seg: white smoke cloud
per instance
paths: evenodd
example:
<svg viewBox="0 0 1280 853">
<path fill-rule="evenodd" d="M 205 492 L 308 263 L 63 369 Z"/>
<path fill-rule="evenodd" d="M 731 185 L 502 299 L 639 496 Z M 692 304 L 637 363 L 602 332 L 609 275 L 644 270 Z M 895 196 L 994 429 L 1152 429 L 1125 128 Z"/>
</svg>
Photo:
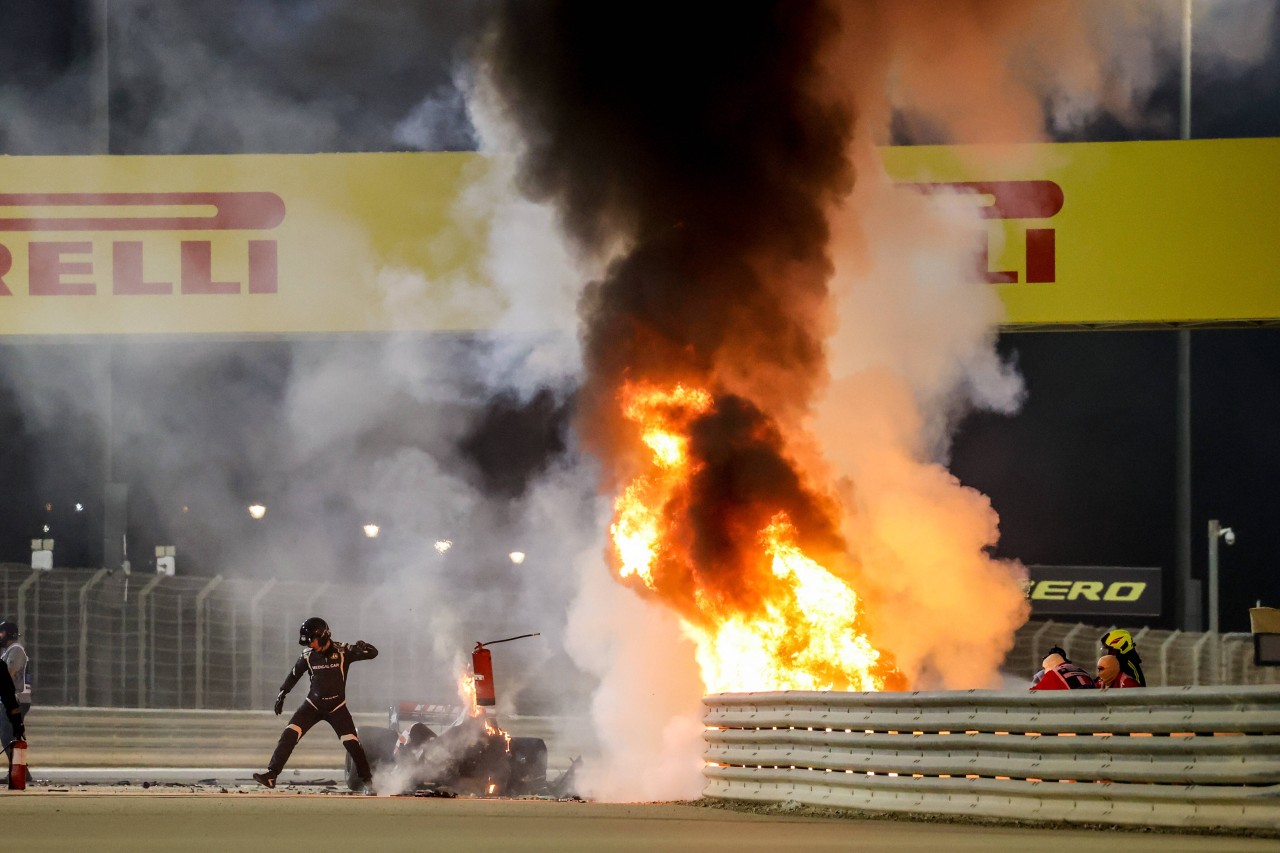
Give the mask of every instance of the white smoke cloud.
<svg viewBox="0 0 1280 853">
<path fill-rule="evenodd" d="M 856 585 L 878 643 L 893 654 L 899 666 L 917 688 L 991 686 L 1014 632 L 1027 615 L 1017 569 L 992 561 L 984 551 L 998 540 L 998 518 L 988 499 L 957 481 L 942 465 L 957 414 L 976 406 L 1012 414 L 1024 394 L 1021 379 L 994 351 L 994 331 L 1004 312 L 997 294 L 972 276 L 974 236 L 984 233 L 975 208 L 895 188 L 870 146 L 855 151 L 860 180 L 835 224 L 836 274 L 833 282 L 840 324 L 830 343 L 831 386 L 817 410 L 816 428 L 832 470 L 851 484 L 845 491 L 846 535 L 862 568 Z"/>
<path fill-rule="evenodd" d="M 591 716 L 600 744 L 600 754 L 583 767 L 583 788 L 591 797 L 624 801 L 694 798 L 700 794 L 702 737 L 701 710 L 702 683 L 693 654 L 693 644 L 681 631 L 678 618 L 668 609 L 640 598 L 614 581 L 603 564 L 602 547 L 583 554 L 579 562 L 580 587 L 572 608 L 566 642 L 575 661 L 600 681 L 591 701 Z M 605 530 L 607 515 L 595 519 Z"/>
<path fill-rule="evenodd" d="M 427 151 L 465 151 L 474 149 L 476 141 L 471 127 L 460 125 L 456 120 L 457 116 L 465 114 L 464 84 L 459 79 L 447 84 L 443 84 L 416 105 L 392 130 L 392 138 L 405 148 Z"/>
<path fill-rule="evenodd" d="M 1193 5 L 1193 62 L 1200 60 L 1207 64 L 1206 72 L 1210 74 L 1232 72 L 1255 64 L 1263 60 L 1272 46 L 1276 18 L 1280 11 L 1280 5 L 1273 0 L 1198 0 Z"/>
</svg>

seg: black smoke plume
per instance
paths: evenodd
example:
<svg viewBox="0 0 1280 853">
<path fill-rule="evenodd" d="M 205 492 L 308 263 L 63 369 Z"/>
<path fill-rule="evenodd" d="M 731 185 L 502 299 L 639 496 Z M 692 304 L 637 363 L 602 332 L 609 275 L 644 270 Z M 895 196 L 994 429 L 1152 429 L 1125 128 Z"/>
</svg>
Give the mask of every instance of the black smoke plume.
<svg viewBox="0 0 1280 853">
<path fill-rule="evenodd" d="M 500 4 L 482 59 L 493 85 L 524 141 L 520 166 L 524 192 L 558 207 L 566 233 L 588 254 L 613 258 L 604 276 L 589 287 L 580 305 L 587 375 L 579 403 L 579 426 L 585 445 L 611 463 L 633 440 L 617 409 L 616 391 L 627 378 L 663 383 L 684 381 L 743 396 L 775 418 L 802 410 L 824 375 L 828 262 L 826 208 L 850 188 L 853 176 L 846 154 L 854 120 L 845 105 L 823 97 L 821 56 L 838 23 L 824 4 L 807 2 L 717 4 L 552 2 Z M 616 481 L 630 472 L 605 470 Z"/>
</svg>

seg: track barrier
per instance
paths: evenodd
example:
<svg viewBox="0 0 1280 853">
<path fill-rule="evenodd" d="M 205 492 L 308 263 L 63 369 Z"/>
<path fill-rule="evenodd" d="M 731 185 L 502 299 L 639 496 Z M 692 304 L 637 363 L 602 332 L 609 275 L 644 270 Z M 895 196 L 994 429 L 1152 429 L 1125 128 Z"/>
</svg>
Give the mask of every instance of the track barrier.
<svg viewBox="0 0 1280 853">
<path fill-rule="evenodd" d="M 1150 688 L 1098 691 L 972 691 L 897 693 L 778 692 L 711 695 L 705 698 L 705 797 L 760 802 L 787 802 L 875 811 L 1095 824 L 1276 830 L 1280 825 L 1280 688 L 1269 686 Z"/>
<path fill-rule="evenodd" d="M 28 735 L 38 750 L 34 773 L 38 779 L 41 769 L 75 767 L 82 768 L 139 767 L 188 768 L 257 768 L 264 765 L 290 716 L 276 716 L 268 711 L 215 711 L 159 709 L 36 707 L 27 718 Z M 583 733 L 587 722 L 568 718 L 503 716 L 499 721 L 514 736 L 542 737 L 548 742 L 553 767 L 565 766 L 588 746 Z M 330 769 L 342 767 L 345 753 L 328 725 L 321 724 L 312 729 L 299 744 L 289 761 L 290 770 Z M 358 728 L 387 726 L 386 711 L 352 713 Z"/>
</svg>

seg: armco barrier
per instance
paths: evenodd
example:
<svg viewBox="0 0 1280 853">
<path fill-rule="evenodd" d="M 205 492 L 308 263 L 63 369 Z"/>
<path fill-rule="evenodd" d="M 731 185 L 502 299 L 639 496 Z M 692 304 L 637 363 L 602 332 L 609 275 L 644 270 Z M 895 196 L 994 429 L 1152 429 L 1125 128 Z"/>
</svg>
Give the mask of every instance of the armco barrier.
<svg viewBox="0 0 1280 853">
<path fill-rule="evenodd" d="M 45 768 L 174 767 L 225 768 L 260 768 L 267 761 L 295 703 L 279 718 L 268 711 L 220 711 L 35 707 L 27 720 L 30 760 L 36 779 Z M 548 743 L 550 766 L 561 769 L 590 747 L 587 721 L 560 717 L 505 716 L 499 722 L 514 736 L 542 737 Z M 308 732 L 291 757 L 288 767 L 299 770 L 341 768 L 346 754 L 329 726 L 322 723 Z M 352 715 L 359 727 L 388 725 L 386 712 L 357 712 Z"/>
<path fill-rule="evenodd" d="M 966 691 L 927 693 L 778 692 L 712 695 L 706 698 L 705 797 L 724 799 L 799 803 L 877 811 L 1149 826 L 1280 830 L 1280 687 L 1130 688 L 1102 691 Z"/>
</svg>

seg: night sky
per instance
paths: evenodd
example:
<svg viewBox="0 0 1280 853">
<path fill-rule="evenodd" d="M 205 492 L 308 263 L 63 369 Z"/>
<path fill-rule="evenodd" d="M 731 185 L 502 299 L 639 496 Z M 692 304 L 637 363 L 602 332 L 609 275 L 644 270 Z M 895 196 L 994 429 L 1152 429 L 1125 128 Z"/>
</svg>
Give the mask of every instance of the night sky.
<svg viewBox="0 0 1280 853">
<path fill-rule="evenodd" d="M 308 0 L 112 0 L 110 152 L 120 154 L 423 150 L 466 150 L 475 146 L 453 72 L 484 18 L 484 3 Z M 1001 518 L 1000 554 L 1029 564 L 1155 566 L 1173 570 L 1175 555 L 1175 333 L 1171 331 L 1005 333 L 998 344 L 1025 377 L 1029 396 L 1017 416 L 974 415 L 962 422 L 952 449 L 952 470 L 962 480 L 989 495 Z M 1198 329 L 1193 333 L 1193 572 L 1204 577 L 1208 518 L 1235 529 L 1237 543 L 1222 550 L 1222 627 L 1247 631 L 1247 608 L 1257 600 L 1280 607 L 1280 328 Z M 0 562 L 24 563 L 44 523 L 57 532 L 59 564 L 94 565 L 101 559 L 103 440 L 94 425 L 56 411 L 34 418 L 20 406 L 11 379 L 0 377 Z M 95 154 L 90 72 L 95 4 L 80 0 L 1 0 L 0 5 L 0 154 Z M 273 342 L 238 342 L 211 359 L 199 392 L 216 395 L 226 424 L 204 424 L 207 450 L 196 468 L 218 466 L 246 501 L 264 491 L 281 400 L 270 389 L 283 387 L 291 369 L 289 349 Z M 458 447 L 459 475 L 492 494 L 515 494 L 565 448 L 568 399 L 548 393 L 526 404 L 510 399 L 459 404 L 470 425 Z M 1202 138 L 1280 136 L 1280 33 L 1273 32 L 1267 61 L 1241 70 L 1203 69 L 1193 83 L 1194 134 Z M 192 387 L 167 387 L 158 371 L 129 371 L 130 356 L 92 341 L 0 343 L 0 360 L 39 359 L 62 381 L 90 393 L 104 370 L 113 369 L 119 382 L 142 381 L 153 395 L 195 393 Z M 158 501 L 154 489 L 135 488 L 129 532 L 141 552 L 170 539 L 185 553 L 184 571 L 199 572 L 213 563 L 218 545 L 176 492 Z M 1147 120 L 1123 125 L 1104 116 L 1057 139 L 1098 141 L 1176 137 L 1177 79 L 1170 72 L 1143 106 Z M 147 426 L 130 426 L 121 412 L 116 476 L 144 481 L 164 478 L 163 464 L 147 458 Z M 180 75 L 152 41 L 158 33 L 177 33 L 199 44 Z M 273 363 L 279 384 L 237 382 L 247 363 Z M 218 438 L 247 428 L 259 437 L 259 448 L 237 451 Z M 391 428 L 368 442 L 390 446 L 416 440 Z M 163 364 L 168 344 L 153 344 L 145 361 Z M 243 513 L 236 515 L 237 535 L 252 535 Z M 1161 626 L 1175 625 L 1170 606 Z"/>
</svg>

